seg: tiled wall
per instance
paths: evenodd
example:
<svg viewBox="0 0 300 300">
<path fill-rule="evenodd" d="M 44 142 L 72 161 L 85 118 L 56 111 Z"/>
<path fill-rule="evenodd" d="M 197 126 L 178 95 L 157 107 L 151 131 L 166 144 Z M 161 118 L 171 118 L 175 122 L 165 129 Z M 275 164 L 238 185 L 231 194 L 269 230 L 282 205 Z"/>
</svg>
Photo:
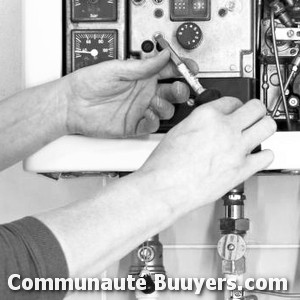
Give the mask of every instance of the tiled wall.
<svg viewBox="0 0 300 300">
<path fill-rule="evenodd" d="M 286 176 L 274 177 L 254 177 L 246 183 L 246 191 L 248 198 L 246 205 L 246 214 L 251 220 L 251 229 L 247 237 L 250 247 L 247 255 L 249 276 L 260 277 L 289 277 L 291 289 L 300 291 L 300 258 L 299 254 L 300 222 L 300 200 L 299 177 Z M 219 202 L 202 208 L 179 221 L 172 227 L 161 233 L 161 240 L 165 246 L 164 255 L 165 267 L 169 276 L 174 277 L 182 276 L 191 277 L 215 277 L 220 276 L 220 261 L 214 247 L 219 237 L 218 220 L 223 214 L 222 202 Z M 21 217 L 57 207 L 76 200 L 84 199 L 93 195 L 103 184 L 103 178 L 91 178 L 55 181 L 33 174 L 24 173 L 20 164 L 0 173 L 0 222 L 4 223 Z M 21 25 L 21 0 L 0 0 L 0 99 L 5 97 L 21 89 L 23 80 L 22 76 Z M 99 299 L 106 300 L 131 299 L 132 295 L 111 293 L 104 295 L 98 293 L 85 295 L 79 294 L 70 296 L 69 300 L 88 299 Z M 131 261 L 128 256 L 108 269 L 107 274 L 113 276 L 126 276 Z M 182 293 L 163 294 L 162 299 L 195 299 L 199 297 L 189 293 Z M 211 292 L 203 295 L 202 299 L 221 299 L 222 295 Z M 271 299 L 271 297 L 262 296 L 258 299 Z"/>
</svg>

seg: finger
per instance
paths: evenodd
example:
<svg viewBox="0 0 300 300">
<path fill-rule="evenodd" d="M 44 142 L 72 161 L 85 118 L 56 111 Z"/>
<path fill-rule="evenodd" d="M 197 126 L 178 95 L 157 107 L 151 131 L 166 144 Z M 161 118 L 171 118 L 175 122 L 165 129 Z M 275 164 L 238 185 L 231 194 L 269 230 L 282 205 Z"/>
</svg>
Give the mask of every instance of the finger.
<svg viewBox="0 0 300 300">
<path fill-rule="evenodd" d="M 140 120 L 137 126 L 136 133 L 137 136 L 145 135 L 156 132 L 159 129 L 160 123 L 159 117 L 150 109 L 146 110 L 146 111 L 144 115 L 144 118 Z"/>
<path fill-rule="evenodd" d="M 224 97 L 217 100 L 211 102 L 202 106 L 202 108 L 210 108 L 208 107 L 214 108 L 224 114 L 230 114 L 234 112 L 238 109 L 243 105 L 242 101 L 237 98 L 231 97 Z"/>
<path fill-rule="evenodd" d="M 162 120 L 167 120 L 171 119 L 174 115 L 175 109 L 173 105 L 171 103 L 164 99 L 158 96 L 154 96 L 156 97 L 153 97 L 150 103 L 150 106 L 156 115 Z"/>
<path fill-rule="evenodd" d="M 160 72 L 159 75 L 159 79 L 166 79 L 174 77 L 181 76 L 180 72 L 177 69 L 174 63 L 170 61 Z M 184 62 L 194 75 L 198 74 L 199 73 L 199 69 L 198 65 L 194 60 L 186 58 L 182 58 L 183 63 Z"/>
<path fill-rule="evenodd" d="M 164 50 L 154 57 L 142 60 L 130 60 L 119 62 L 118 67 L 113 70 L 118 77 L 122 80 L 136 80 L 148 78 L 152 77 L 156 75 L 168 65 L 170 58 L 170 53 L 168 50 Z"/>
<path fill-rule="evenodd" d="M 190 89 L 185 83 L 177 81 L 172 84 L 160 84 L 158 87 L 157 91 L 157 95 L 162 98 L 165 99 L 171 103 L 183 103 L 189 100 L 190 96 Z"/>
<path fill-rule="evenodd" d="M 261 119 L 266 115 L 266 108 L 264 104 L 259 100 L 256 99 L 249 101 L 235 112 L 232 117 L 235 121 L 240 127 L 243 130 L 249 127 L 254 124 Z"/>
<path fill-rule="evenodd" d="M 270 150 L 264 150 L 257 153 L 249 155 L 247 158 L 244 168 L 244 178 L 245 180 L 257 173 L 261 171 L 266 169 L 273 161 L 274 159 L 274 155 L 272 151 Z"/>
<path fill-rule="evenodd" d="M 245 143 L 246 147 L 249 151 L 250 152 L 258 146 L 265 140 L 271 136 L 276 132 L 277 128 L 276 123 L 271 117 L 267 116 L 264 117 L 264 118 L 243 132 L 243 139 Z"/>
</svg>

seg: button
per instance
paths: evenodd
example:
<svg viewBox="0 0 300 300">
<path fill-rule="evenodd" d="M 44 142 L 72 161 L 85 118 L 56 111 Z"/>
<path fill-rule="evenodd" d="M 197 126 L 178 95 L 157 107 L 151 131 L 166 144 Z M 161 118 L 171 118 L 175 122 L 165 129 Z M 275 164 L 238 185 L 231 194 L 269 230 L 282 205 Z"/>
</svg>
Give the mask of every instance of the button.
<svg viewBox="0 0 300 300">
<path fill-rule="evenodd" d="M 154 50 L 154 46 L 155 47 L 153 42 L 149 40 L 147 40 L 143 42 L 141 47 L 143 51 L 143 52 L 148 53 L 152 52 Z"/>
</svg>

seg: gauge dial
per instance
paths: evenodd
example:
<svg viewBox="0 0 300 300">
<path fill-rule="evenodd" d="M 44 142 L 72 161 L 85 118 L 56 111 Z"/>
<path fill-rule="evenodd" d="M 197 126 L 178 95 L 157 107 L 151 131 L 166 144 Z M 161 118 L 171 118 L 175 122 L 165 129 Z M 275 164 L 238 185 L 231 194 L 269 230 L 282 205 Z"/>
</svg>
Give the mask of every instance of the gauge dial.
<svg viewBox="0 0 300 300">
<path fill-rule="evenodd" d="M 117 0 L 72 0 L 72 20 L 76 22 L 86 21 L 90 22 L 97 21 L 117 21 Z"/>
<path fill-rule="evenodd" d="M 190 22 L 188 23 L 184 23 L 180 26 L 179 27 L 176 34 L 177 39 L 180 45 L 185 49 L 190 50 L 194 49 L 199 46 L 203 36 L 202 32 L 199 26 L 195 23 Z"/>
<path fill-rule="evenodd" d="M 80 31 L 79 31 L 72 31 L 72 46 L 73 44 L 72 53 L 72 70 L 74 71 L 79 69 L 85 67 L 109 60 L 117 59 L 117 31 L 115 30 Z"/>
</svg>

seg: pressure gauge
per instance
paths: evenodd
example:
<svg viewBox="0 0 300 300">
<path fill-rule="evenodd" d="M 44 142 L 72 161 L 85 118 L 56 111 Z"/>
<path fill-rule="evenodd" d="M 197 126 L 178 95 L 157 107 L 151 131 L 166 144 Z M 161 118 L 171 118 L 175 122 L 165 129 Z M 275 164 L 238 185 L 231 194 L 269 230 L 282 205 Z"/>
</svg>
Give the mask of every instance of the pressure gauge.
<svg viewBox="0 0 300 300">
<path fill-rule="evenodd" d="M 101 21 L 117 21 L 117 0 L 68 0 L 72 2 L 72 21 L 77 22 L 81 22 L 88 21 L 86 22 Z"/>
<path fill-rule="evenodd" d="M 117 59 L 117 30 L 73 30 L 72 33 L 72 71 L 75 71 L 81 68 L 96 64 L 102 62 L 110 60 Z"/>
</svg>

